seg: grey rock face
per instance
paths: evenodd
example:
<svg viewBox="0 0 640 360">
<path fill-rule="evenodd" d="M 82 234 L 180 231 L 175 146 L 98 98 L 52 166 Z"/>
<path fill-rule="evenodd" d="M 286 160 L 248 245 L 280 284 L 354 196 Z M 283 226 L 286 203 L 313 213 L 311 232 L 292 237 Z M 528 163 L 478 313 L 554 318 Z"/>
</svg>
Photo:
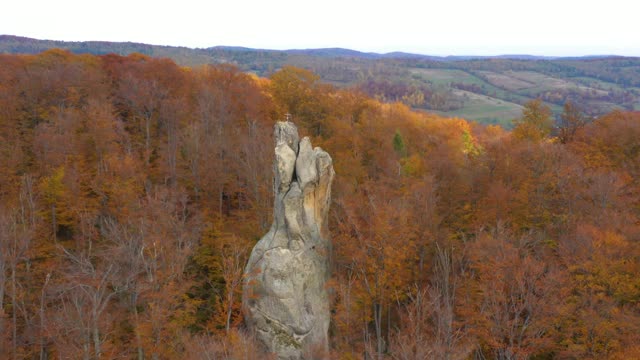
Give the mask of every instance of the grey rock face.
<svg viewBox="0 0 640 360">
<path fill-rule="evenodd" d="M 331 185 L 334 175 L 331 157 L 319 147 L 313 149 L 308 138 L 299 139 L 297 129 L 292 122 L 278 122 L 275 126 L 275 135 L 274 190 L 275 194 L 274 221 L 270 230 L 255 246 L 245 269 L 245 278 L 243 286 L 243 309 L 247 325 L 256 332 L 257 336 L 270 352 L 276 353 L 279 359 L 311 359 L 322 358 L 328 349 L 328 330 L 330 318 L 329 305 L 325 284 L 329 276 L 329 257 L 331 250 L 327 221 L 331 191 Z"/>
</svg>

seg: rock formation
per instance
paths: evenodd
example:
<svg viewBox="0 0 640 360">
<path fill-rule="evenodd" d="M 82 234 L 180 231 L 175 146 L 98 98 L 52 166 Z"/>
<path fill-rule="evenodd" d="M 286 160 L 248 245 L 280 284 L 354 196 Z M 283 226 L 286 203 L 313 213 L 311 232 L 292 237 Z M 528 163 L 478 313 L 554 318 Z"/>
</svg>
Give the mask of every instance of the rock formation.
<svg viewBox="0 0 640 360">
<path fill-rule="evenodd" d="M 325 284 L 329 276 L 329 258 L 331 251 L 327 221 L 327 217 L 330 203 L 331 185 L 334 175 L 331 157 L 319 147 L 313 148 L 308 137 L 299 140 L 297 129 L 293 123 L 286 121 L 275 124 L 274 204 L 274 220 L 271 228 L 254 247 L 245 270 L 245 278 L 243 286 L 243 310 L 248 327 L 254 330 L 259 340 L 280 359 L 309 359 L 322 358 L 328 349 L 328 330 L 330 318 L 329 303 Z"/>
</svg>

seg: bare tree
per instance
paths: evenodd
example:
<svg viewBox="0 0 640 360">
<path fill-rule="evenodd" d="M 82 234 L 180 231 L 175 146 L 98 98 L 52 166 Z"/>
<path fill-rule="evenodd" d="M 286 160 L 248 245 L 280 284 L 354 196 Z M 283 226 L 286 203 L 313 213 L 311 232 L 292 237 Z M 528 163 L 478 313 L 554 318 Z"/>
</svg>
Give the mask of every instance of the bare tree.
<svg viewBox="0 0 640 360">
<path fill-rule="evenodd" d="M 104 220 L 101 225 L 103 237 L 107 240 L 105 254 L 115 266 L 114 287 L 125 295 L 125 303 L 131 314 L 137 352 L 139 360 L 147 356 L 159 359 L 168 345 L 163 342 L 163 337 L 171 324 L 170 317 L 178 305 L 176 298 L 184 289 L 185 283 L 183 277 L 189 254 L 193 251 L 199 228 L 196 223 L 190 222 L 187 207 L 188 200 L 184 194 L 163 187 L 154 190 L 141 201 L 140 213 L 125 222 L 109 219 Z"/>
<path fill-rule="evenodd" d="M 66 259 L 71 263 L 64 276 L 64 281 L 58 290 L 59 308 L 55 316 L 57 327 L 60 331 L 58 335 L 54 340 L 60 343 L 59 349 L 70 347 L 83 354 L 83 359 L 100 359 L 103 355 L 103 344 L 106 340 L 108 324 L 103 321 L 104 314 L 111 300 L 117 293 L 111 285 L 111 277 L 115 272 L 114 264 L 106 264 L 102 268 L 96 267 L 85 254 L 76 255 L 61 247 L 60 248 Z"/>
<path fill-rule="evenodd" d="M 18 303 L 18 293 L 19 289 L 18 278 L 18 267 L 20 263 L 28 259 L 27 254 L 33 235 L 36 223 L 35 200 L 33 190 L 33 180 L 31 176 L 25 175 L 22 180 L 18 208 L 8 208 L 0 207 L 0 316 L 4 317 L 4 301 L 8 271 L 10 280 L 12 328 L 11 334 L 13 359 L 17 358 L 18 343 L 18 311 L 20 307 Z M 0 318 L 0 330 L 3 330 L 3 320 Z"/>
<path fill-rule="evenodd" d="M 461 323 L 456 321 L 457 292 L 460 285 L 459 273 L 462 266 L 461 262 L 455 260 L 451 249 L 446 249 L 436 244 L 436 251 L 434 261 L 434 269 L 430 286 L 422 287 L 417 286 L 410 292 L 401 312 L 402 320 L 391 341 L 390 352 L 393 358 L 405 360 L 424 359 L 467 359 L 471 351 L 470 343 L 466 339 L 468 335 L 467 331 Z"/>
<path fill-rule="evenodd" d="M 7 282 L 7 272 L 9 269 L 13 270 L 11 254 L 12 250 L 13 242 L 10 231 L 10 218 L 4 213 L 4 209 L 0 208 L 0 334 L 3 334 L 0 340 L 0 345 L 4 345 L 5 340 L 4 336 L 9 334 L 6 329 L 5 320 L 4 298 Z M 0 355 L 4 355 L 4 350 L 0 354 Z"/>
<path fill-rule="evenodd" d="M 233 329 L 221 337 L 208 334 L 193 336 L 186 336 L 185 343 L 185 353 L 183 358 L 189 360 L 220 360 L 224 359 L 243 360 L 263 359 L 268 360 L 273 360 L 276 358 L 274 354 L 266 354 L 262 351 L 255 337 L 240 330 Z"/>
<path fill-rule="evenodd" d="M 103 220 L 102 229 L 104 237 L 110 242 L 110 246 L 107 252 L 111 257 L 116 265 L 117 269 L 117 281 L 114 282 L 115 289 L 128 295 L 126 302 L 133 316 L 135 338 L 137 354 L 139 360 L 144 360 L 144 349 L 142 343 L 142 337 L 139 328 L 140 323 L 138 307 L 139 298 L 143 285 L 139 277 L 146 272 L 146 261 L 143 226 L 134 226 L 134 224 L 129 224 L 123 225 L 112 219 Z"/>
<path fill-rule="evenodd" d="M 230 331 L 231 321 L 234 310 L 234 305 L 239 287 L 242 283 L 244 267 L 246 263 L 246 257 L 249 247 L 245 244 L 241 243 L 236 237 L 232 237 L 232 240 L 227 244 L 220 244 L 220 252 L 222 256 L 222 274 L 225 281 L 226 302 L 225 307 L 226 318 L 225 329 L 227 333 Z"/>
</svg>

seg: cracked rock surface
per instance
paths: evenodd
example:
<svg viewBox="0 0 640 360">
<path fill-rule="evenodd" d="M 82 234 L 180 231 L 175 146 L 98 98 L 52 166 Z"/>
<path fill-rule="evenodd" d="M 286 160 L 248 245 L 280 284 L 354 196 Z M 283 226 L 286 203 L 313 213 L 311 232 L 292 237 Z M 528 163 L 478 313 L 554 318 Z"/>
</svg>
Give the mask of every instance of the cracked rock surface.
<svg viewBox="0 0 640 360">
<path fill-rule="evenodd" d="M 308 137 L 299 140 L 297 129 L 293 123 L 286 121 L 275 124 L 274 198 L 274 220 L 271 228 L 254 247 L 245 270 L 243 289 L 243 309 L 247 326 L 254 331 L 267 350 L 277 355 L 279 359 L 321 359 L 328 350 L 328 331 L 330 318 L 329 303 L 325 284 L 329 276 L 329 258 L 331 247 L 327 225 L 327 218 L 331 195 L 331 185 L 334 175 L 331 157 L 319 147 L 313 148 Z"/>
</svg>

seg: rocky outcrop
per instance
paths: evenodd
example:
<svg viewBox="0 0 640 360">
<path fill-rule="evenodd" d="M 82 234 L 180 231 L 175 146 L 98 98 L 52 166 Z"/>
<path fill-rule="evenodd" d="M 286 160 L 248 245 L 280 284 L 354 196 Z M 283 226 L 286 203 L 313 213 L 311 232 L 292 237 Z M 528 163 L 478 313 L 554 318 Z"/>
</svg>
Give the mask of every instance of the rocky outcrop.
<svg viewBox="0 0 640 360">
<path fill-rule="evenodd" d="M 331 185 L 334 175 L 331 157 L 319 147 L 313 148 L 308 137 L 299 140 L 297 129 L 292 122 L 277 122 L 275 126 L 274 203 L 274 219 L 271 229 L 255 246 L 246 267 L 243 288 L 243 310 L 248 327 L 255 331 L 256 335 L 269 351 L 277 354 L 279 359 L 310 359 L 323 358 L 328 349 L 328 330 L 330 318 L 329 303 L 325 285 L 329 275 L 329 258 L 331 251 L 327 221 L 331 191 Z"/>
</svg>

